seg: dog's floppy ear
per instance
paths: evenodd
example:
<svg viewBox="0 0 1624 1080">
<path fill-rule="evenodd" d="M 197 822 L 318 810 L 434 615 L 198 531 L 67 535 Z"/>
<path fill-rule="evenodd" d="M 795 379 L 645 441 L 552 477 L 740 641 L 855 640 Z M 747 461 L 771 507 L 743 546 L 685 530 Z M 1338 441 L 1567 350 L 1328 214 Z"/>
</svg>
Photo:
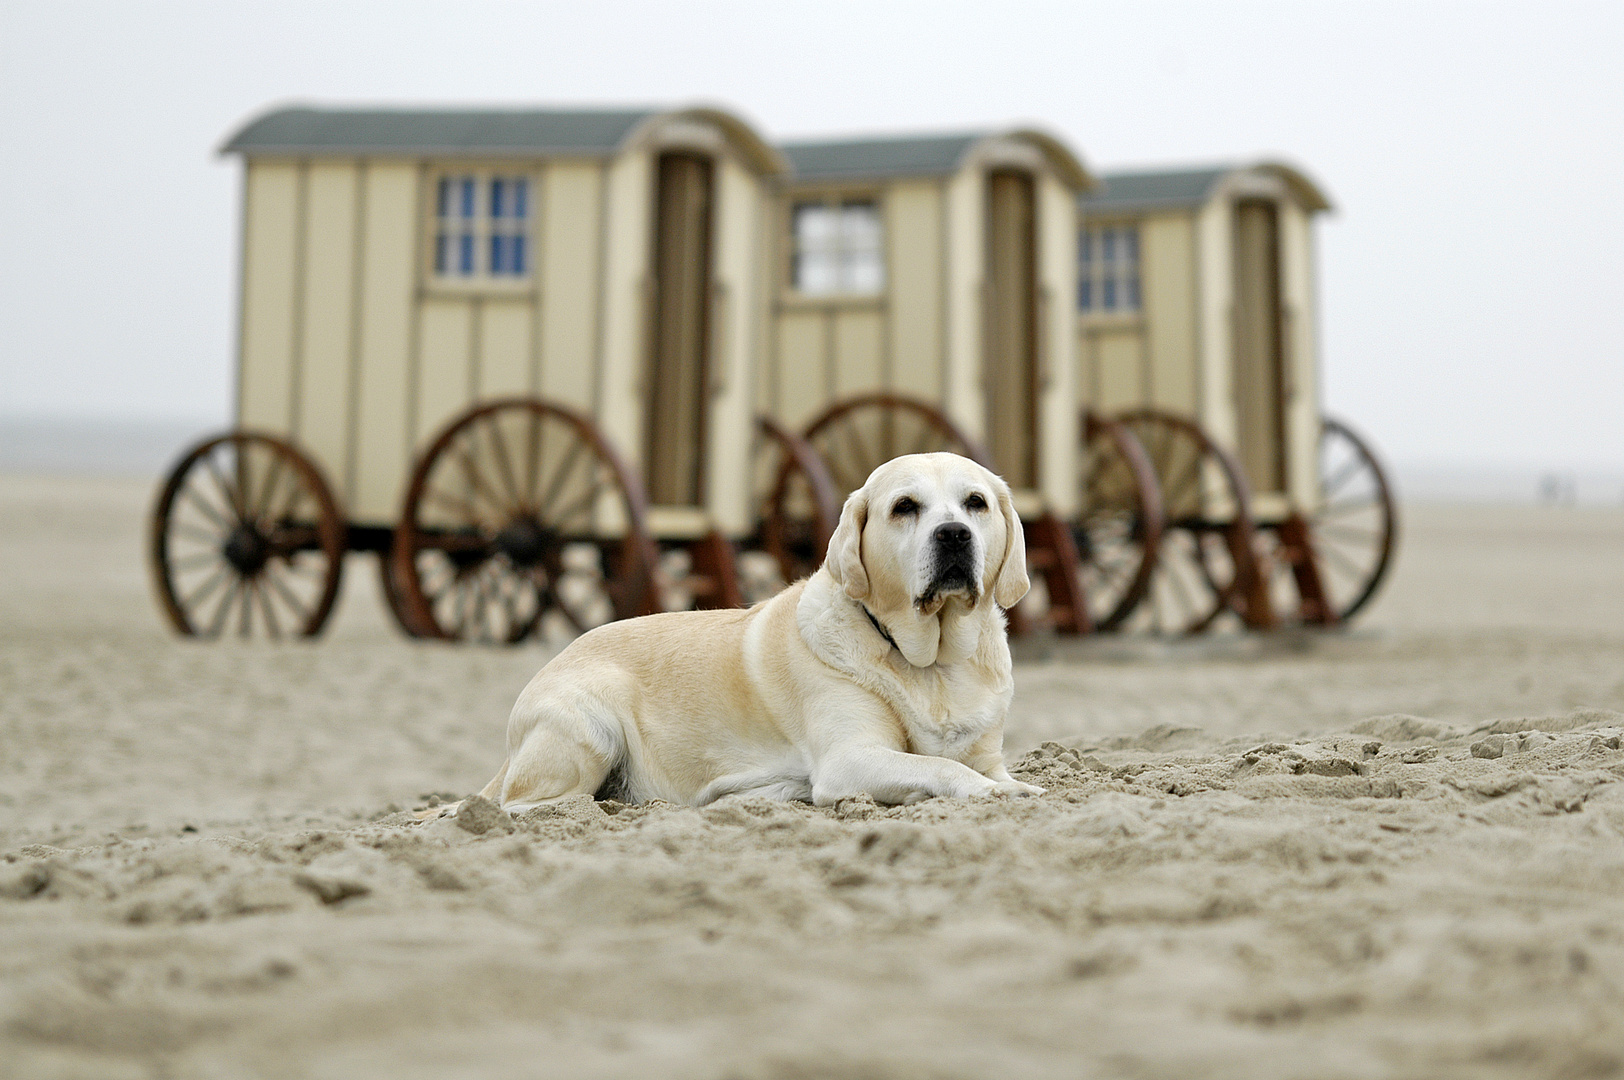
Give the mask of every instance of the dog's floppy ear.
<svg viewBox="0 0 1624 1080">
<path fill-rule="evenodd" d="M 859 488 L 848 496 L 843 506 L 839 522 L 830 540 L 824 566 L 835 582 L 842 585 L 847 595 L 855 599 L 861 599 L 869 595 L 870 587 L 868 575 L 862 561 L 862 535 L 868 516 L 868 496 L 865 488 Z"/>
<path fill-rule="evenodd" d="M 1007 610 L 1013 608 L 1029 590 L 1030 583 L 1027 571 L 1023 528 L 1014 507 L 1009 487 L 1001 478 L 994 478 L 998 504 L 1006 525 L 1006 548 L 1002 564 L 998 570 L 993 585 L 993 596 L 998 605 Z"/>
</svg>

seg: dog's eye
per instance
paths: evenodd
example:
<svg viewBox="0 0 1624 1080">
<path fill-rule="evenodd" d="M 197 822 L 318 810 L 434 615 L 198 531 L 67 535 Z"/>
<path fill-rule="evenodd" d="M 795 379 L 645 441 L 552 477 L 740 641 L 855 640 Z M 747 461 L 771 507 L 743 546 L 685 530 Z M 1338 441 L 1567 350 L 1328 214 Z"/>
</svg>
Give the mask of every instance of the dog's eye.
<svg viewBox="0 0 1624 1080">
<path fill-rule="evenodd" d="M 911 498 L 903 497 L 896 502 L 893 506 L 892 511 L 892 516 L 905 516 L 915 514 L 919 511 L 919 504 Z"/>
<path fill-rule="evenodd" d="M 988 505 L 984 497 L 979 493 L 972 493 L 965 501 L 964 505 L 967 510 L 977 511 L 987 509 Z"/>
</svg>

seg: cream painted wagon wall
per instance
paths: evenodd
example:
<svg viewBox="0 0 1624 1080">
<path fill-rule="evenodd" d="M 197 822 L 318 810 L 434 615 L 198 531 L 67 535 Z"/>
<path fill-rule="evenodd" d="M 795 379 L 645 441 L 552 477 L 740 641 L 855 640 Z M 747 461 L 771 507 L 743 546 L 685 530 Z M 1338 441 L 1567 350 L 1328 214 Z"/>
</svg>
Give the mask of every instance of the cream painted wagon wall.
<svg viewBox="0 0 1624 1080">
<path fill-rule="evenodd" d="M 1038 485 L 1048 509 L 1066 518 L 1078 508 L 1079 494 L 1076 467 L 1081 421 L 1077 406 L 1074 319 L 1073 308 L 1077 294 L 1076 227 L 1076 193 L 1047 171 L 1037 174 L 1037 223 L 1038 335 Z"/>
<path fill-rule="evenodd" d="M 1318 341 L 1314 246 L 1311 215 L 1291 198 L 1279 202 L 1279 216 L 1284 362 L 1286 389 L 1287 486 L 1291 501 L 1299 508 L 1312 509 L 1319 502 L 1318 447 L 1322 414 L 1318 370 Z"/>
<path fill-rule="evenodd" d="M 751 493 L 754 422 L 753 406 L 755 369 L 760 324 L 758 294 L 764 274 L 759 260 L 758 235 L 764 226 L 761 181 L 731 158 L 723 155 L 716 161 L 716 217 L 714 228 L 713 288 L 710 350 L 710 400 L 706 441 L 706 501 L 713 525 L 729 535 L 740 536 L 751 531 L 755 525 Z"/>
<path fill-rule="evenodd" d="M 944 371 L 944 410 L 968 434 L 979 441 L 986 440 L 986 405 L 981 360 L 985 350 L 984 309 L 986 298 L 985 265 L 985 175 L 981 168 L 965 168 L 953 175 L 946 185 L 946 280 L 944 288 L 947 342 Z"/>
<path fill-rule="evenodd" d="M 441 169 L 480 168 L 479 163 L 350 160 L 299 162 L 250 160 L 246 168 L 243 283 L 238 406 L 239 424 L 287 436 L 312 456 L 354 522 L 390 526 L 398 516 L 408 472 L 417 454 L 439 429 L 478 398 L 539 393 L 590 414 L 598 398 L 596 370 L 602 171 L 596 162 L 496 163 L 504 172 L 528 175 L 534 192 L 531 249 L 536 255 L 530 283 L 490 290 L 438 285 L 429 277 L 427 237 L 433 181 Z"/>
<path fill-rule="evenodd" d="M 1138 227 L 1140 249 L 1141 311 L 1116 313 L 1079 313 L 1076 317 L 1079 374 L 1076 387 L 1079 405 L 1110 415 L 1137 408 L 1154 407 L 1195 419 L 1199 415 L 1201 395 L 1198 322 L 1199 284 L 1196 278 L 1196 220 L 1185 212 L 1162 212 L 1131 219 L 1084 220 L 1081 225 L 1126 224 Z"/>
<path fill-rule="evenodd" d="M 1233 212 L 1229 198 L 1214 198 L 1203 205 L 1195 216 L 1196 237 L 1195 252 L 1199 286 L 1198 315 L 1198 375 L 1201 389 L 1197 421 L 1211 438 L 1231 450 L 1238 445 L 1238 418 L 1234 400 L 1233 355 L 1234 292 L 1232 242 Z"/>
<path fill-rule="evenodd" d="M 792 188 L 781 193 L 775 216 L 773 251 L 763 283 L 776 292 L 770 335 L 771 351 L 763 366 L 759 395 L 763 410 L 793 429 L 800 429 L 836 400 L 863 393 L 896 392 L 939 404 L 943 401 L 943 199 L 940 181 L 910 179 L 857 187 L 844 194 L 854 198 L 874 198 L 881 217 L 884 242 L 884 287 L 874 296 L 800 297 L 793 292 L 789 277 L 791 213 L 795 202 L 827 196 L 828 187 Z"/>
</svg>

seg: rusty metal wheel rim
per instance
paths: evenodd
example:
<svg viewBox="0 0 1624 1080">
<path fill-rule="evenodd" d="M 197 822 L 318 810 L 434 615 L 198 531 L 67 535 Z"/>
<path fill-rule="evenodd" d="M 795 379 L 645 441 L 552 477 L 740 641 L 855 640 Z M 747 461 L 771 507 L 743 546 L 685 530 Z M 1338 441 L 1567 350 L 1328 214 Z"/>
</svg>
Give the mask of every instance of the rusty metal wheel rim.
<svg viewBox="0 0 1624 1080">
<path fill-rule="evenodd" d="M 419 458 L 408 486 L 391 556 L 410 620 L 430 637 L 512 644 L 543 631 L 572 637 L 606 621 L 653 611 L 655 551 L 647 529 L 647 501 L 639 481 L 587 417 L 551 403 L 528 398 L 504 398 L 472 407 L 446 426 Z M 620 516 L 622 529 L 609 536 L 599 516 Z"/>
<path fill-rule="evenodd" d="M 315 465 L 286 440 L 254 431 L 237 431 L 203 440 L 181 456 L 161 489 L 150 520 L 148 567 L 163 611 L 177 633 L 214 639 L 233 629 L 244 638 L 255 636 L 255 624 L 266 637 L 313 636 L 322 630 L 337 599 L 348 531 L 330 490 Z"/>
<path fill-rule="evenodd" d="M 939 409 L 925 401 L 898 394 L 873 393 L 840 400 L 807 425 L 802 435 L 819 455 L 834 483 L 839 500 L 863 485 L 872 470 L 892 458 L 906 454 L 945 451 L 961 454 L 996 472 L 987 451 Z M 876 430 L 863 432 L 864 419 Z"/>
<path fill-rule="evenodd" d="M 1345 622 L 1369 604 L 1382 585 L 1396 550 L 1398 528 L 1396 506 L 1390 482 L 1370 445 L 1344 422 L 1328 417 L 1323 418 L 1318 449 L 1318 502 L 1304 518 L 1320 578 L 1337 623 Z M 1272 560 L 1277 592 L 1294 597 L 1297 591 L 1288 560 L 1278 556 Z M 1276 530 L 1268 530 L 1268 542 L 1278 547 L 1280 543 Z"/>
<path fill-rule="evenodd" d="M 1248 488 L 1234 459 L 1190 420 L 1154 409 L 1138 409 L 1117 416 L 1142 446 L 1157 477 L 1164 515 L 1162 536 L 1152 579 L 1137 617 L 1130 622 L 1158 634 L 1198 634 L 1210 629 L 1229 612 L 1244 616 L 1243 580 L 1257 572 L 1256 564 L 1237 565 L 1237 559 L 1252 560 L 1253 529 Z"/>
<path fill-rule="evenodd" d="M 1078 462 L 1083 502 L 1071 528 L 1080 558 L 1079 573 L 1095 630 L 1105 632 L 1118 630 L 1141 603 L 1151 587 L 1163 530 L 1163 509 L 1155 471 L 1138 439 L 1122 424 L 1085 411 L 1082 422 L 1083 452 Z"/>
</svg>

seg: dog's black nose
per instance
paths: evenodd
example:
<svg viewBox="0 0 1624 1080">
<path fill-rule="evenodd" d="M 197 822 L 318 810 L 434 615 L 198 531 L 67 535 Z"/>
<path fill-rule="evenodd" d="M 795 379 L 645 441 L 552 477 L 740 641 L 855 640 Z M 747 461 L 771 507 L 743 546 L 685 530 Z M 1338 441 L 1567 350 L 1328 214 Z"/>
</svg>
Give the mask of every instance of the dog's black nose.
<svg viewBox="0 0 1624 1080">
<path fill-rule="evenodd" d="M 971 541 L 972 534 L 970 528 L 966 524 L 955 522 L 950 522 L 939 525 L 934 531 L 933 536 L 934 542 L 946 549 L 958 549 L 968 547 Z"/>
</svg>

